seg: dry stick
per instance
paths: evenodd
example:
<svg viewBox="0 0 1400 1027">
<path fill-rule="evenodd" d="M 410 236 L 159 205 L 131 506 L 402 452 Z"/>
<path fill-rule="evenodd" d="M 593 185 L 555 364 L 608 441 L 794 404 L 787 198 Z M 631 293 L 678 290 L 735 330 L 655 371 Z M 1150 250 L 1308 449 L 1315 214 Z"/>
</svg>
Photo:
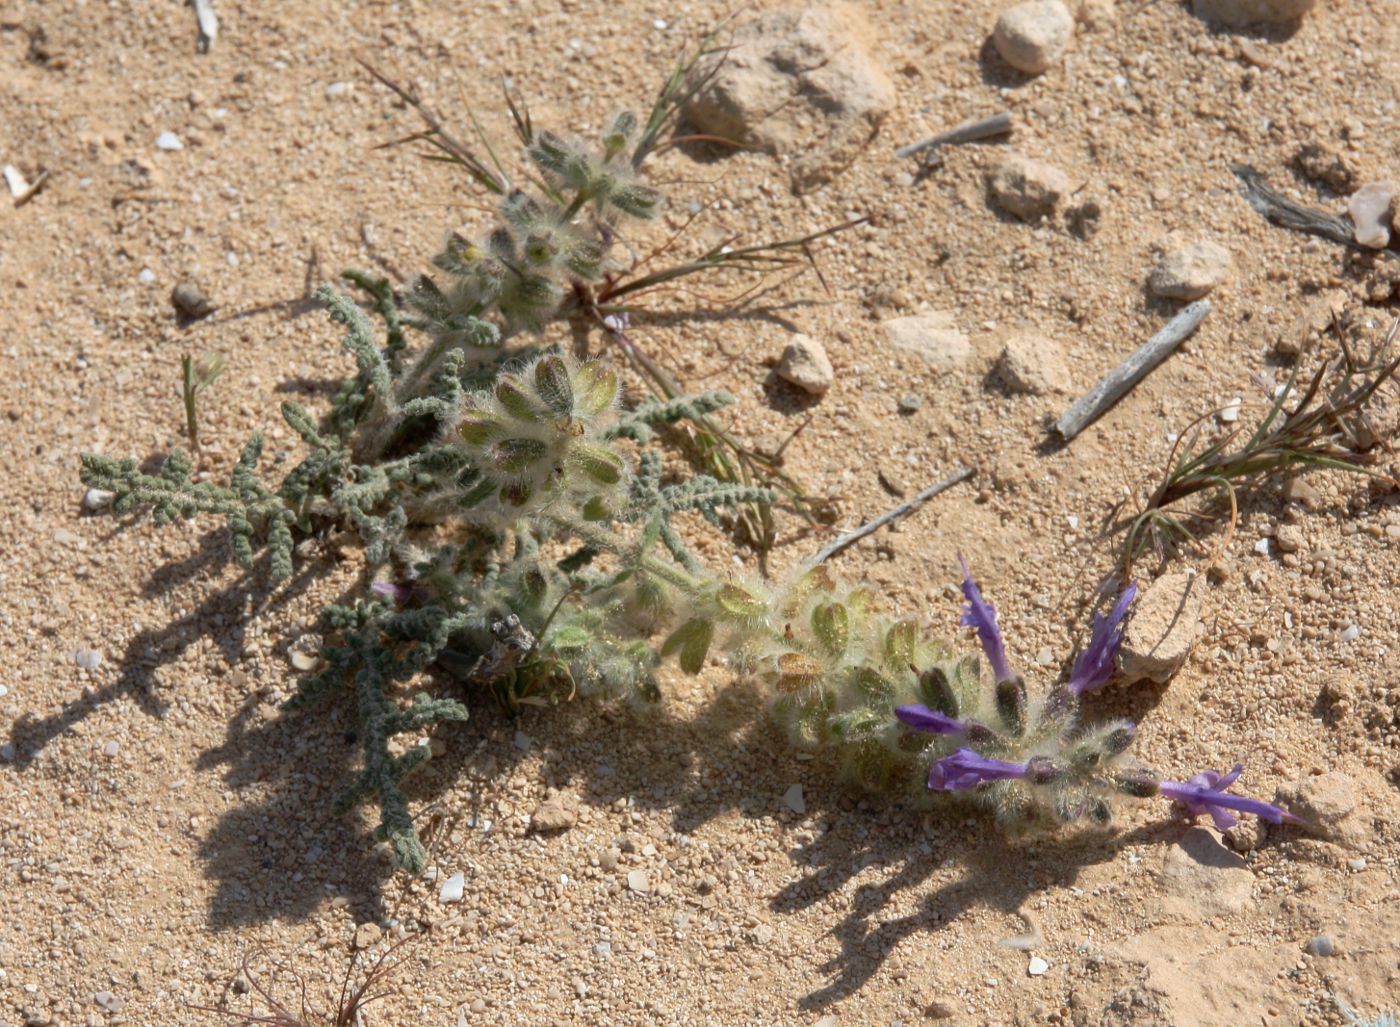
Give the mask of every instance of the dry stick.
<svg viewBox="0 0 1400 1027">
<path fill-rule="evenodd" d="M 942 492 L 971 477 L 974 472 L 972 468 L 963 467 L 944 479 L 926 488 L 910 499 L 826 546 L 812 559 L 810 566 L 818 565 L 883 527 L 917 510 L 925 503 Z"/>
<path fill-rule="evenodd" d="M 1186 338 L 1199 326 L 1211 309 L 1209 301 L 1202 299 L 1188 305 L 1136 351 L 1108 374 L 1061 416 L 1054 428 L 1067 443 L 1076 435 L 1105 412 L 1169 355 Z"/>
<path fill-rule="evenodd" d="M 219 24 L 217 16 L 212 5 L 212 0 L 189 0 L 189 4 L 194 8 L 196 14 L 198 29 L 197 50 L 201 53 L 208 53 L 218 33 Z"/>
<path fill-rule="evenodd" d="M 1011 113 L 1003 112 L 990 117 L 968 121 L 921 142 L 910 144 L 895 150 L 896 157 L 903 158 L 913 156 L 925 150 L 944 145 L 966 143 L 1005 134 L 1012 130 Z"/>
</svg>

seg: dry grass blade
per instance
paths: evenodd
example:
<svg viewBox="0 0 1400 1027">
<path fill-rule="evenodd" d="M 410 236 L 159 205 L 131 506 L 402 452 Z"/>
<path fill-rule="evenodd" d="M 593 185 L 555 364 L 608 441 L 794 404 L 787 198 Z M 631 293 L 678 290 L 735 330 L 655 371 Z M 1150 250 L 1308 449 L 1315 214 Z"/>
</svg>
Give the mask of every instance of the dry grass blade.
<svg viewBox="0 0 1400 1027">
<path fill-rule="evenodd" d="M 1400 358 L 1389 354 L 1400 327 L 1400 318 L 1366 359 L 1356 356 L 1337 323 L 1333 327 L 1339 341 L 1339 353 L 1322 361 L 1303 387 L 1299 386 L 1306 351 L 1298 357 L 1285 384 L 1278 390 L 1257 427 L 1243 442 L 1236 444 L 1244 430 L 1236 428 L 1203 448 L 1196 448 L 1205 421 L 1218 411 L 1202 415 L 1181 431 L 1155 488 L 1130 516 L 1121 515 L 1126 500 L 1109 513 L 1108 534 L 1124 533 L 1118 562 L 1125 579 L 1138 559 L 1150 545 L 1162 556 L 1173 539 L 1200 543 L 1188 523 L 1206 524 L 1213 519 L 1208 511 L 1197 510 L 1187 514 L 1166 512 L 1191 496 L 1212 491 L 1227 501 L 1231 532 L 1239 514 L 1238 491 L 1245 487 L 1255 487 L 1272 478 L 1306 468 L 1327 468 L 1384 477 L 1371 468 L 1372 452 L 1382 437 L 1369 420 L 1378 392 L 1400 374 Z"/>
</svg>

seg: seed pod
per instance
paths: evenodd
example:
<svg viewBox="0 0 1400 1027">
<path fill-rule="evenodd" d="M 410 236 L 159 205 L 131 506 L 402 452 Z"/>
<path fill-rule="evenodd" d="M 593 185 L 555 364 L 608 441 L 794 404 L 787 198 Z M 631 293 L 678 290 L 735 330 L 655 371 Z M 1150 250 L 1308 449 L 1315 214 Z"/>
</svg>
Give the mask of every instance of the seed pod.
<svg viewBox="0 0 1400 1027">
<path fill-rule="evenodd" d="M 845 607 L 841 603 L 832 601 L 819 604 L 813 609 L 811 617 L 812 629 L 822 647 L 832 656 L 839 656 L 845 653 L 849 643 L 849 616 Z"/>
<path fill-rule="evenodd" d="M 530 396 L 526 385 L 517 375 L 504 376 L 495 386 L 494 394 L 501 407 L 513 418 L 530 423 L 537 423 L 541 421 L 540 410 Z"/>
<path fill-rule="evenodd" d="M 597 361 L 590 361 L 581 366 L 575 374 L 573 388 L 579 410 L 585 415 L 596 416 L 611 408 L 617 398 L 619 385 L 617 375 Z"/>
<path fill-rule="evenodd" d="M 793 692 L 814 684 L 824 675 L 826 668 L 816 660 L 804 654 L 790 651 L 779 654 L 776 661 L 778 672 L 777 688 L 785 692 Z"/>
<path fill-rule="evenodd" d="M 995 689 L 995 700 L 997 709 L 1003 723 L 1010 734 L 1018 737 L 1024 734 L 1025 724 L 1025 708 L 1027 700 L 1027 691 L 1023 680 L 1018 676 L 1012 679 L 998 682 Z"/>
<path fill-rule="evenodd" d="M 904 619 L 897 622 L 890 627 L 885 639 L 885 655 L 887 664 L 896 667 L 906 667 L 914 663 L 918 636 L 918 626 L 912 619 Z"/>
<path fill-rule="evenodd" d="M 534 381 L 536 394 L 553 411 L 560 416 L 567 417 L 572 413 L 574 402 L 573 391 L 567 365 L 562 358 L 552 355 L 546 355 L 537 362 L 534 369 Z"/>
<path fill-rule="evenodd" d="M 623 111 L 617 115 L 603 137 L 602 141 L 605 153 L 608 158 L 614 157 L 624 149 L 637 126 L 637 118 L 631 111 Z"/>
<path fill-rule="evenodd" d="M 501 502 L 506 506 L 518 508 L 525 506 L 530 500 L 533 493 L 531 485 L 526 482 L 510 482 L 502 485 L 499 494 Z"/>
<path fill-rule="evenodd" d="M 1042 785 L 1050 783 L 1065 775 L 1065 771 L 1047 757 L 1041 756 L 1033 756 L 1027 762 L 1027 769 L 1026 780 L 1033 784 Z"/>
<path fill-rule="evenodd" d="M 725 614 L 734 619 L 751 620 L 765 616 L 768 611 L 768 605 L 762 598 L 737 585 L 726 583 L 717 590 L 715 596 L 716 603 Z"/>
<path fill-rule="evenodd" d="M 632 183 L 612 190 L 608 200 L 621 211 L 639 219 L 648 219 L 654 217 L 659 210 L 661 199 L 660 193 L 653 189 L 636 183 Z"/>
<path fill-rule="evenodd" d="M 921 698 L 930 709 L 954 718 L 958 717 L 960 710 L 960 704 L 944 670 L 938 666 L 933 666 L 921 673 L 919 677 L 919 686 Z"/>
<path fill-rule="evenodd" d="M 624 465 L 621 457 L 602 446 L 580 445 L 573 450 L 572 456 L 579 469 L 592 480 L 602 485 L 615 485 L 621 480 Z"/>
<path fill-rule="evenodd" d="M 1136 772 L 1119 775 L 1114 782 L 1117 788 L 1126 794 L 1140 798 L 1151 798 L 1159 794 L 1159 782 L 1151 775 L 1145 772 Z"/>
<path fill-rule="evenodd" d="M 1135 739 L 1136 729 L 1135 725 L 1128 723 L 1112 729 L 1107 735 L 1104 741 L 1104 748 L 1109 755 L 1117 755 L 1129 748 Z"/>
<path fill-rule="evenodd" d="M 459 428 L 459 433 L 463 440 L 470 445 L 483 445 L 500 435 L 504 429 L 499 421 L 480 410 L 468 410 L 463 413 Z"/>
<path fill-rule="evenodd" d="M 508 438 L 496 443 L 492 448 L 492 460 L 496 469 L 505 473 L 521 473 L 548 456 L 549 450 L 545 443 L 533 438 Z"/>
<path fill-rule="evenodd" d="M 894 687 L 889 681 L 872 668 L 862 666 L 856 668 L 853 675 L 855 686 L 859 691 L 872 700 L 877 701 L 885 700 L 893 695 Z"/>
</svg>

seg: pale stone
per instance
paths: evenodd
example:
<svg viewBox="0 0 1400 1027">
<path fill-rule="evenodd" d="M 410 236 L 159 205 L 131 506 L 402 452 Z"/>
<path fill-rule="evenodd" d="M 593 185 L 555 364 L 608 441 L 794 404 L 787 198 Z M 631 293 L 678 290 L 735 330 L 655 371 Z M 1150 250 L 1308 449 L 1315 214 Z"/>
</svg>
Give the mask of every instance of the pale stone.
<svg viewBox="0 0 1400 1027">
<path fill-rule="evenodd" d="M 1259 23 L 1277 23 L 1293 21 L 1303 16 L 1315 6 L 1316 0 L 1193 0 L 1193 8 L 1195 15 L 1205 21 L 1237 26 Z"/>
<path fill-rule="evenodd" d="M 1071 384 L 1069 371 L 1059 344 L 1054 340 L 1033 332 L 1016 332 L 1006 337 L 997 365 L 997 375 L 1010 391 L 1023 394 L 1039 395 L 1066 392 Z"/>
<path fill-rule="evenodd" d="M 1384 180 L 1365 183 L 1352 194 L 1348 201 L 1348 210 L 1354 225 L 1354 238 L 1360 246 L 1375 249 L 1381 249 L 1387 246 L 1391 238 L 1390 225 L 1393 215 L 1397 214 L 1396 205 L 1397 188 L 1395 182 Z"/>
<path fill-rule="evenodd" d="M 1212 240 L 1202 238 L 1189 241 L 1169 239 L 1160 249 L 1158 262 L 1149 276 L 1148 285 L 1153 294 L 1162 298 L 1192 300 L 1201 298 L 1226 281 L 1230 275 L 1232 264 L 1230 253 L 1224 246 Z"/>
<path fill-rule="evenodd" d="M 1068 49 L 1074 34 L 1075 20 L 1068 7 L 1060 0 L 1029 0 L 1003 11 L 996 24 L 992 37 L 994 46 L 1005 61 L 1016 69 L 1029 74 L 1041 74 L 1061 58 Z"/>
<path fill-rule="evenodd" d="M 775 372 L 779 377 L 812 395 L 821 395 L 828 391 L 834 381 L 834 369 L 824 347 L 818 340 L 803 334 L 793 336 L 785 348 Z"/>
<path fill-rule="evenodd" d="M 1163 893 L 1170 900 L 1167 904 L 1170 910 L 1189 919 L 1205 919 L 1212 916 L 1240 912 L 1250 903 L 1254 885 L 1254 877 L 1242 857 L 1224 846 L 1214 833 L 1203 827 L 1193 827 L 1165 855 L 1160 877 Z"/>
<path fill-rule="evenodd" d="M 530 827 L 532 831 L 546 833 L 564 831 L 574 826 L 578 819 L 577 810 L 561 795 L 555 795 L 540 803 L 532 813 L 530 819 Z"/>
<path fill-rule="evenodd" d="M 1293 784 L 1279 786 L 1274 803 L 1301 818 L 1324 837 L 1350 848 L 1362 848 L 1373 834 L 1369 819 L 1360 808 L 1349 776 L 1340 770 L 1324 774 L 1308 776 Z"/>
<path fill-rule="evenodd" d="M 1052 214 L 1062 197 L 1070 191 L 1071 185 L 1066 174 L 1049 163 L 1015 152 L 1005 155 L 990 168 L 987 177 L 988 188 L 994 201 L 1005 211 L 1022 220 L 1033 220 Z"/>
<path fill-rule="evenodd" d="M 939 312 L 890 319 L 881 323 L 891 347 L 918 355 L 934 369 L 950 370 L 965 364 L 972 356 L 972 348 L 967 336 L 956 328 L 949 312 Z"/>
<path fill-rule="evenodd" d="M 800 193 L 826 183 L 856 158 L 894 107 L 898 97 L 892 80 L 876 59 L 870 19 L 862 9 L 840 2 L 806 7 L 786 7 L 769 10 L 738 26 L 728 42 L 696 67 L 693 81 L 705 83 L 686 105 L 687 117 L 699 130 L 772 153 L 797 155 L 790 168 L 793 189 Z"/>
<path fill-rule="evenodd" d="M 1119 670 L 1124 679 L 1129 681 L 1147 678 L 1162 684 L 1170 679 L 1186 661 L 1196 637 L 1201 615 L 1201 596 L 1206 586 L 1202 577 L 1177 573 L 1161 576 L 1133 605 L 1119 652 Z"/>
</svg>

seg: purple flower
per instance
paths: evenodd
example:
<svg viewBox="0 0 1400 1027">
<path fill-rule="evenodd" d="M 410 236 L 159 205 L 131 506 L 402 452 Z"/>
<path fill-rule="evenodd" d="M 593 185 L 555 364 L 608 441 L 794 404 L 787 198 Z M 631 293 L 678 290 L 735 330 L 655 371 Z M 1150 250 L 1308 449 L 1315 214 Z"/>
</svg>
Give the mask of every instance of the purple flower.
<svg viewBox="0 0 1400 1027">
<path fill-rule="evenodd" d="M 920 731 L 939 734 L 961 734 L 966 732 L 968 726 L 965 722 L 933 710 L 921 704 L 896 707 L 894 711 L 897 718 L 906 725 Z"/>
<path fill-rule="evenodd" d="M 1137 592 L 1137 583 L 1130 583 L 1124 590 L 1107 617 L 1095 613 L 1090 643 L 1075 659 L 1067 687 L 1076 697 L 1105 685 L 1114 672 L 1116 655 L 1122 639 L 1123 630 L 1122 621 Z"/>
<path fill-rule="evenodd" d="M 958 559 L 965 577 L 962 586 L 963 595 L 969 601 L 960 620 L 961 625 L 976 628 L 980 642 L 998 682 L 1012 680 L 1014 676 L 1006 657 L 1004 642 L 996 622 L 995 608 L 984 601 L 964 559 L 960 553 Z"/>
<path fill-rule="evenodd" d="M 935 761 L 931 766 L 928 778 L 928 787 L 933 790 L 954 791 L 968 789 L 987 781 L 1025 778 L 1030 773 L 1028 764 L 1008 762 L 981 756 L 970 748 L 961 747 L 954 754 Z"/>
<path fill-rule="evenodd" d="M 392 601 L 397 605 L 402 605 L 408 602 L 411 597 L 413 588 L 412 583 L 397 583 L 386 581 L 374 581 L 370 587 L 371 591 Z"/>
<path fill-rule="evenodd" d="M 1302 819 L 1270 803 L 1228 794 L 1227 790 L 1242 773 L 1242 764 L 1237 763 L 1229 774 L 1223 776 L 1213 771 L 1207 771 L 1193 777 L 1187 782 L 1161 781 L 1159 787 L 1159 793 L 1183 804 L 1192 817 L 1209 814 L 1220 831 L 1226 831 L 1238 822 L 1229 810 L 1253 814 L 1271 823 L 1278 824 L 1285 822 L 1303 823 Z"/>
</svg>

